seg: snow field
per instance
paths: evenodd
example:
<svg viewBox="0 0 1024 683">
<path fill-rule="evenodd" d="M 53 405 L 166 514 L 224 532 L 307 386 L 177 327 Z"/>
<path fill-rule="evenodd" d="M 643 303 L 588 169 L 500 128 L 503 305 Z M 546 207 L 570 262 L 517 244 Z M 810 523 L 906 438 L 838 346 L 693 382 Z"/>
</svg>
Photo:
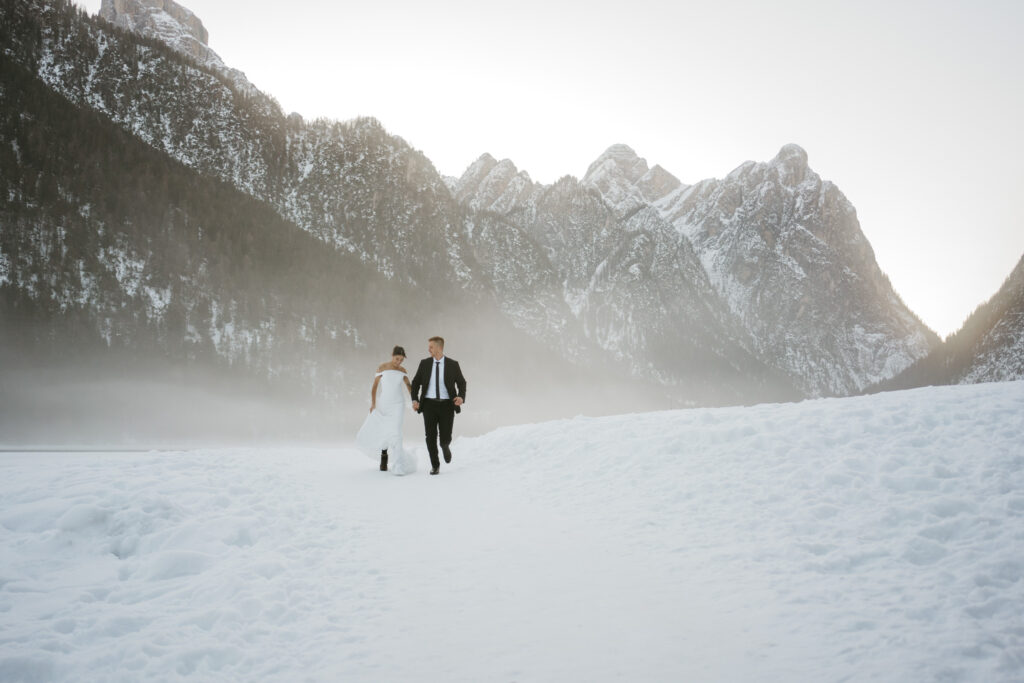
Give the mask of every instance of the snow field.
<svg viewBox="0 0 1024 683">
<path fill-rule="evenodd" d="M 430 478 L 422 445 L 420 473 L 402 478 L 382 473 L 354 449 L 277 448 L 135 453 L 10 453 L 0 455 L 0 680 L 198 680 L 551 681 L 578 680 L 808 681 L 879 680 L 1017 681 L 1024 677 L 1024 382 L 923 389 L 861 398 L 577 419 L 505 428 L 453 443 L 454 461 Z"/>
</svg>

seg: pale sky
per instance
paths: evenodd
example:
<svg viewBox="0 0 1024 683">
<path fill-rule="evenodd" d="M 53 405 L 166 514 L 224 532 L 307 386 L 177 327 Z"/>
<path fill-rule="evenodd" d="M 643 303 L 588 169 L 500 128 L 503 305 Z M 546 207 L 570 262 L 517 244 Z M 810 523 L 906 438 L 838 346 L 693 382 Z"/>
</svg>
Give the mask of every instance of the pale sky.
<svg viewBox="0 0 1024 683">
<path fill-rule="evenodd" d="M 1024 220 L 1016 202 L 1024 184 L 1024 3 L 1016 0 L 776 0 L 633 1 L 611 4 L 565 0 L 522 0 L 512 3 L 407 0 L 370 2 L 234 0 L 182 0 L 205 23 L 211 48 L 291 113 L 342 120 L 368 114 L 427 155 L 442 174 L 457 176 L 483 152 L 510 159 L 536 181 L 549 183 L 568 173 L 579 177 L 608 146 L 622 142 L 687 183 L 725 175 L 746 160 L 769 161 L 786 142 L 806 148 L 812 169 L 838 186 L 853 204 L 881 267 L 909 307 L 942 337 L 956 330 L 973 309 L 994 294 L 1024 252 Z M 83 6 L 97 13 L 101 1 L 89 0 Z"/>
</svg>

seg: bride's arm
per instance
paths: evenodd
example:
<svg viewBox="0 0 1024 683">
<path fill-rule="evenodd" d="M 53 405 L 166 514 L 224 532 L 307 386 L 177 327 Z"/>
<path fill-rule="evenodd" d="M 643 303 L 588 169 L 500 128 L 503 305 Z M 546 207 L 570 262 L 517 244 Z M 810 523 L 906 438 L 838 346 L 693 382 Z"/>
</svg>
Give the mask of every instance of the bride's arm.
<svg viewBox="0 0 1024 683">
<path fill-rule="evenodd" d="M 375 378 L 371 390 L 371 403 L 370 412 L 372 413 L 375 408 L 376 393 L 380 380 L 380 375 L 378 374 Z"/>
<path fill-rule="evenodd" d="M 421 362 L 413 379 L 410 388 L 410 392 L 412 399 L 412 409 L 418 411 L 418 393 L 422 384 L 426 381 L 422 377 L 422 371 L 423 363 Z"/>
</svg>

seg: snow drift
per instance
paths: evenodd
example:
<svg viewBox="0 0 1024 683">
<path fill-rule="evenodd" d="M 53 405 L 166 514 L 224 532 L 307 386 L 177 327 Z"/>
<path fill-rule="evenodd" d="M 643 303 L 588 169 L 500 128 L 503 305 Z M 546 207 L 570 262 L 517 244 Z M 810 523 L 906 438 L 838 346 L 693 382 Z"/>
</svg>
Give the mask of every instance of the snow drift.
<svg viewBox="0 0 1024 683">
<path fill-rule="evenodd" d="M 454 459 L 438 476 L 389 477 L 353 449 L 209 450 L 137 453 L 10 453 L 0 456 L 0 672 L 2 680 L 666 680 L 739 681 L 939 680 L 1014 681 L 1024 676 L 1024 382 L 934 388 L 804 403 L 584 418 L 506 428 L 453 443 Z"/>
</svg>

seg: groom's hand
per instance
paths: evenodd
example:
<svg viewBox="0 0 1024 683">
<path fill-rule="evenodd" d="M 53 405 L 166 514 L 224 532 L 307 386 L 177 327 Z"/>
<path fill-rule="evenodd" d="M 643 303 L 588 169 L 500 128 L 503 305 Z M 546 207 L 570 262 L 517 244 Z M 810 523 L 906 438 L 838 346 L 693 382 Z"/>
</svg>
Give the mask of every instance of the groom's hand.
<svg viewBox="0 0 1024 683">
<path fill-rule="evenodd" d="M 454 400 L 454 405 L 456 406 L 460 406 L 464 403 L 462 397 L 456 397 Z"/>
<path fill-rule="evenodd" d="M 419 409 L 419 402 L 417 401 L 413 401 L 412 403 L 412 407 L 414 411 L 418 411 Z"/>
</svg>

